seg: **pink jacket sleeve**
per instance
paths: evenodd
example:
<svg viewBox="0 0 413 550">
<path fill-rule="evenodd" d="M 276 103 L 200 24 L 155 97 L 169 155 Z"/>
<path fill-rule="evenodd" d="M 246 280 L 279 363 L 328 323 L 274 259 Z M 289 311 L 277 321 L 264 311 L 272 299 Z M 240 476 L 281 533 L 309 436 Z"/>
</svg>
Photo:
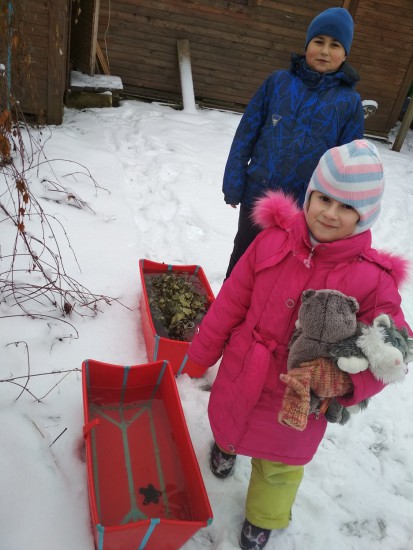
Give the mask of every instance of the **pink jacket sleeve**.
<svg viewBox="0 0 413 550">
<path fill-rule="evenodd" d="M 254 268 L 255 248 L 251 246 L 235 266 L 230 276 L 224 283 L 218 295 L 211 305 L 200 326 L 198 334 L 193 339 L 188 351 L 188 358 L 200 366 L 209 367 L 215 364 L 222 355 L 225 345 L 233 329 L 244 319 L 249 308 L 255 275 Z"/>
</svg>

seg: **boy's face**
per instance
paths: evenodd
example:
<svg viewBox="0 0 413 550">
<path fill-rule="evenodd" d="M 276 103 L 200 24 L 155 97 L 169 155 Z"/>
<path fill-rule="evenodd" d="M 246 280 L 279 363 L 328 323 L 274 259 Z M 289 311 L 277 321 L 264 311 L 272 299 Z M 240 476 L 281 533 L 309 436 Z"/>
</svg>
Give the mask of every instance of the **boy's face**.
<svg viewBox="0 0 413 550">
<path fill-rule="evenodd" d="M 359 220 L 359 215 L 355 209 L 348 205 L 337 201 L 326 195 L 317 191 L 313 191 L 310 197 L 309 205 L 306 214 L 307 225 L 311 233 L 317 241 L 327 243 L 346 238 L 353 234 Z"/>
<path fill-rule="evenodd" d="M 346 57 L 344 48 L 340 42 L 329 36 L 325 35 L 321 35 L 315 37 L 309 42 L 305 53 L 307 65 L 315 71 L 321 74 L 336 71 L 344 61 Z"/>
</svg>

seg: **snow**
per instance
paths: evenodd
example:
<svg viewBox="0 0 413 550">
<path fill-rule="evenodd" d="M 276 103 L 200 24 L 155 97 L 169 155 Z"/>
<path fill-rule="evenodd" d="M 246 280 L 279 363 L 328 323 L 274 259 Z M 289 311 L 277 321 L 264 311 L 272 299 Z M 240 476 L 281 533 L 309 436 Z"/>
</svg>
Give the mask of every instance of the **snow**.
<svg viewBox="0 0 413 550">
<path fill-rule="evenodd" d="M 64 125 L 31 132 L 49 161 L 27 170 L 26 176 L 43 209 L 52 216 L 67 272 L 91 291 L 118 299 L 110 305 L 100 304 L 97 317 L 70 316 L 60 321 L 51 307 L 43 321 L 31 319 L 7 302 L 0 302 L 1 381 L 0 386 L 0 495 L 0 550 L 46 550 L 93 550 L 82 434 L 83 418 L 80 367 L 86 358 L 122 365 L 147 363 L 139 310 L 141 290 L 138 263 L 141 258 L 172 264 L 201 264 L 216 295 L 222 285 L 237 224 L 238 212 L 224 203 L 221 191 L 223 168 L 240 115 L 210 110 L 188 113 L 160 104 L 124 100 L 119 108 L 83 111 L 65 110 Z M 372 400 L 366 412 L 356 414 L 345 427 L 331 425 L 313 461 L 307 466 L 288 529 L 272 534 L 267 549 L 404 550 L 413 549 L 413 406 L 412 402 L 413 378 L 411 373 L 403 383 L 392 385 Z M 184 545 L 184 550 L 213 549 L 226 550 L 237 549 L 251 460 L 239 456 L 235 476 L 220 482 L 209 472 L 208 455 L 212 439 L 207 417 L 208 388 L 217 373 L 217 364 L 198 380 L 182 375 L 176 380 L 189 429 L 214 514 L 213 524 L 203 529 Z M 400 154 L 391 150 L 397 127 L 387 143 L 376 141 L 385 166 L 386 184 L 382 215 L 373 231 L 375 245 L 413 260 L 413 133 L 410 129 Z M 402 288 L 403 306 L 408 322 L 413 326 L 413 297 L 411 281 Z M 1 222 L 2 258 L 10 252 L 14 236 L 12 224 Z M 27 220 L 27 231 L 39 235 L 38 219 Z M 1 178 L 1 202 L 7 200 Z M 61 182 L 60 193 L 50 182 Z M 26 145 L 31 142 L 23 129 Z"/>
<path fill-rule="evenodd" d="M 83 88 L 98 89 L 123 90 L 123 86 L 121 78 L 117 76 L 109 75 L 103 75 L 97 74 L 92 76 L 82 73 L 79 71 L 72 70 L 70 73 L 70 86 L 72 90 L 83 89 Z"/>
</svg>

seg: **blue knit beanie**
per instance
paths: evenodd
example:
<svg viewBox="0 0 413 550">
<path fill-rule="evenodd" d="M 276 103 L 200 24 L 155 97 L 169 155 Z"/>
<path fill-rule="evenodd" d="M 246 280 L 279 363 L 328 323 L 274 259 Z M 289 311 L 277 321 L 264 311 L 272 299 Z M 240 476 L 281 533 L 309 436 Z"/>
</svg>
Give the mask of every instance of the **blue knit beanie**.
<svg viewBox="0 0 413 550">
<path fill-rule="evenodd" d="M 309 42 L 315 37 L 321 35 L 331 36 L 340 42 L 344 48 L 346 55 L 349 54 L 353 37 L 354 23 L 351 15 L 346 9 L 337 7 L 338 8 L 330 8 L 322 12 L 312 20 L 308 28 L 306 39 L 305 48 L 307 48 Z"/>
</svg>

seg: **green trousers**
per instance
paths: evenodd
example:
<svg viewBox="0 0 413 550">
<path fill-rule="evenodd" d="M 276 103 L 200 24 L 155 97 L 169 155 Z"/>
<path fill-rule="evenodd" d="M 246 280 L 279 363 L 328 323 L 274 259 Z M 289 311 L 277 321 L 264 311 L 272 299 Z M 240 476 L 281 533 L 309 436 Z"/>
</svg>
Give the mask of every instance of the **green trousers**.
<svg viewBox="0 0 413 550">
<path fill-rule="evenodd" d="M 287 527 L 291 518 L 291 511 L 298 489 L 303 478 L 304 470 L 304 466 L 292 466 L 277 462 L 272 462 L 260 459 L 252 458 L 252 468 L 246 503 L 246 517 L 249 522 L 256 526 L 267 529 L 281 529 Z"/>
</svg>

